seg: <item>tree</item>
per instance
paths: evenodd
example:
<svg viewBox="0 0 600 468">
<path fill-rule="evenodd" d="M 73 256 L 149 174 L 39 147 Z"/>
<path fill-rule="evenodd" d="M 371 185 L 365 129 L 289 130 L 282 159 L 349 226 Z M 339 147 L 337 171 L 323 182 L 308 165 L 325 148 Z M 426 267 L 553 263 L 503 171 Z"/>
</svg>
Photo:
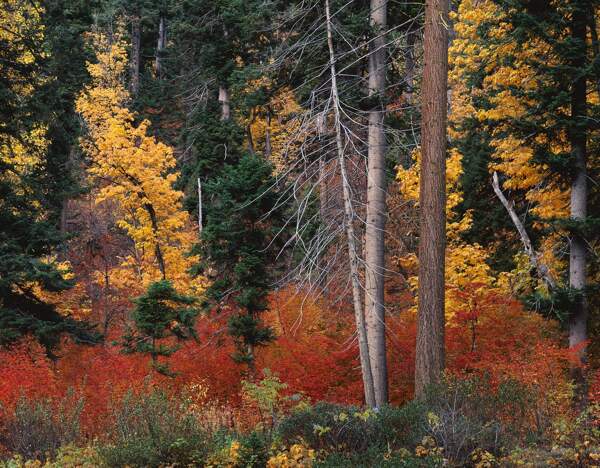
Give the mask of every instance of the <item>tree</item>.
<svg viewBox="0 0 600 468">
<path fill-rule="evenodd" d="M 165 343 L 166 338 L 185 339 L 191 337 L 196 338 L 194 327 L 197 310 L 191 307 L 197 299 L 192 297 L 178 294 L 170 282 L 163 280 L 151 284 L 143 295 L 135 299 L 135 307 L 133 314 L 135 330 L 130 330 L 124 337 L 124 349 L 128 352 L 136 352 L 150 355 L 152 359 L 152 365 L 160 373 L 172 376 L 168 364 L 159 361 L 159 357 L 167 357 L 173 354 L 178 348 L 175 344 Z"/>
<path fill-rule="evenodd" d="M 555 279 L 549 283 L 532 256 L 526 273 L 542 279 L 545 285 L 533 284 L 527 292 L 531 303 L 541 311 L 564 319 L 569 329 L 569 343 L 578 351 L 582 362 L 586 361 L 588 303 L 592 297 L 588 287 L 587 270 L 592 263 L 587 253 L 595 238 L 593 231 L 598 220 L 588 215 L 588 206 L 595 199 L 590 195 L 586 180 L 597 170 L 588 157 L 588 147 L 595 147 L 597 139 L 593 122 L 598 113 L 592 97 L 597 91 L 598 76 L 597 56 L 592 61 L 595 24 L 598 4 L 594 1 L 542 2 L 527 4 L 506 0 L 483 2 L 480 14 L 463 15 L 465 19 L 460 35 L 469 35 L 471 54 L 461 54 L 461 67 L 466 77 L 473 76 L 472 61 L 473 46 L 485 53 L 478 53 L 480 64 L 489 74 L 480 84 L 486 98 L 472 100 L 479 121 L 488 131 L 493 156 L 491 169 L 499 171 L 504 179 L 504 186 L 524 209 L 529 208 L 529 223 L 524 226 L 530 233 L 536 256 L 543 260 L 543 267 Z M 570 255 L 568 280 L 561 278 L 566 270 L 560 258 L 561 249 L 568 249 Z M 579 384 L 583 383 L 582 367 L 578 366 L 572 370 Z M 580 396 L 585 393 L 583 385 L 579 385 Z M 588 27 L 593 33 L 588 37 Z"/>
<path fill-rule="evenodd" d="M 386 50 L 387 0 L 371 0 L 370 21 L 375 36 L 371 39 L 369 47 L 369 98 L 374 100 L 373 109 L 369 112 L 368 141 L 367 213 L 365 237 L 365 309 L 371 366 L 375 396 L 377 406 L 386 405 L 388 398 L 387 365 L 386 357 L 384 284 L 385 280 L 385 223 L 387 215 L 386 204 L 386 140 L 384 128 L 385 108 L 386 68 L 387 57 Z"/>
<path fill-rule="evenodd" d="M 82 141 L 84 150 L 90 158 L 89 175 L 98 185 L 95 195 L 95 203 L 112 202 L 118 207 L 117 224 L 134 243 L 134 253 L 128 252 L 120 263 L 130 274 L 129 278 L 122 278 L 135 287 L 144 286 L 159 279 L 169 279 L 178 289 L 198 292 L 202 287 L 198 282 L 191 281 L 186 271 L 197 260 L 186 255 L 195 235 L 187 214 L 182 208 L 183 193 L 173 189 L 179 175 L 175 170 L 176 163 L 172 148 L 158 141 L 148 134 L 149 122 L 145 120 L 136 125 L 134 115 L 126 106 L 129 95 L 123 85 L 123 75 L 128 64 L 124 44 L 118 36 L 109 41 L 106 35 L 97 34 L 95 45 L 98 62 L 87 65 L 93 80 L 83 91 L 77 101 L 77 109 L 85 120 L 88 134 Z"/>
<path fill-rule="evenodd" d="M 277 256 L 277 235 L 281 229 L 282 207 L 277 204 L 278 198 L 270 164 L 257 156 L 243 155 L 237 164 L 225 166 L 221 174 L 208 182 L 203 187 L 207 196 L 205 224 L 202 230 L 200 242 L 192 250 L 203 259 L 193 271 L 206 275 L 212 282 L 205 292 L 204 308 L 223 312 L 230 310 L 228 321 L 228 331 L 235 341 L 237 350 L 233 357 L 236 361 L 246 363 L 253 373 L 256 348 L 267 344 L 275 338 L 273 330 L 261 322 L 260 314 L 268 308 L 267 296 L 272 286 L 273 267 Z"/>
<path fill-rule="evenodd" d="M 67 332 L 79 339 L 88 342 L 96 342 L 97 336 L 88 325 L 60 314 L 53 305 L 43 299 L 45 293 L 65 290 L 73 284 L 66 279 L 65 268 L 60 267 L 56 254 L 64 239 L 60 234 L 57 224 L 65 191 L 52 189 L 58 186 L 59 177 L 68 177 L 60 163 L 60 138 L 56 137 L 56 115 L 64 115 L 62 106 L 51 107 L 62 99 L 61 90 L 50 83 L 59 78 L 54 73 L 56 63 L 47 59 L 46 50 L 52 48 L 46 36 L 42 19 L 44 12 L 37 2 L 10 0 L 0 10 L 0 22 L 4 25 L 0 31 L 0 214 L 0 344 L 4 345 L 26 334 L 33 334 L 49 351 L 58 344 L 62 333 Z"/>
<path fill-rule="evenodd" d="M 359 344 L 359 351 L 365 396 L 365 402 L 370 407 L 376 406 L 375 389 L 370 354 L 370 350 L 363 306 L 361 299 L 361 288 L 359 272 L 359 260 L 354 229 L 354 216 L 351 198 L 351 192 L 349 180 L 346 168 L 346 161 L 341 122 L 341 107 L 337 82 L 337 75 L 334 46 L 333 42 L 332 23 L 329 0 L 325 0 L 327 28 L 327 39 L 330 58 L 329 62 L 330 68 L 331 90 L 333 99 L 335 135 L 338 162 L 342 181 L 344 209 L 345 216 L 344 221 L 350 266 L 350 276 L 352 287 L 353 304 Z"/>
<path fill-rule="evenodd" d="M 447 88 L 448 54 L 448 2 L 444 0 L 427 0 L 424 39 L 425 67 L 423 73 L 422 98 L 422 114 L 420 192 L 419 198 L 420 210 L 418 322 L 417 335 L 415 377 L 415 391 L 417 396 L 421 396 L 428 385 L 438 380 L 444 367 L 444 335 L 445 313 L 444 301 L 445 289 L 444 275 L 445 267 L 445 205 Z"/>
</svg>

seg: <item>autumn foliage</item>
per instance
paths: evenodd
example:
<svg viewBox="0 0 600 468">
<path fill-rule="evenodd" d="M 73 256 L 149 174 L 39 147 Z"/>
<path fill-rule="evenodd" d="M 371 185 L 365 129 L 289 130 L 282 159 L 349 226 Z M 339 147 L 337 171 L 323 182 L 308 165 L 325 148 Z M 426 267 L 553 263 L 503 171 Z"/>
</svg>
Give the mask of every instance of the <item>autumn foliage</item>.
<svg viewBox="0 0 600 468">
<path fill-rule="evenodd" d="M 122 354 L 120 347 L 108 343 L 94 347 L 65 343 L 59 360 L 54 363 L 46 357 L 41 347 L 31 340 L 24 341 L 9 350 L 2 351 L 0 367 L 3 377 L 0 387 L 0 396 L 6 417 L 22 395 L 35 399 L 62 397 L 71 389 L 84 397 L 83 427 L 88 435 L 99 433 L 108 421 L 111 406 L 128 391 L 142 392 L 154 387 L 164 388 L 175 393 L 199 384 L 205 387 L 211 401 L 234 408 L 243 404 L 240 392 L 242 379 L 258 379 L 262 375 L 250 376 L 245 365 L 237 364 L 229 357 L 234 351 L 234 345 L 224 331 L 226 316 L 201 317 L 197 324 L 199 340 L 184 343 L 170 365 L 176 376 L 166 377 L 153 370 L 148 356 Z M 567 371 L 570 355 L 560 344 L 561 335 L 557 324 L 524 310 L 517 301 L 472 285 L 466 288 L 449 292 L 462 307 L 449 321 L 447 332 L 448 371 L 458 375 L 485 374 L 493 385 L 511 378 L 536 390 L 536 394 L 547 398 L 552 394 L 561 405 L 568 399 Z M 264 318 L 276 331 L 278 339 L 260 351 L 257 357 L 257 369 L 268 369 L 287 385 L 285 392 L 290 395 L 300 394 L 312 401 L 332 401 L 351 404 L 362 404 L 362 391 L 357 346 L 353 332 L 352 315 L 342 307 L 329 305 L 323 300 L 315 300 L 295 291 L 286 289 L 273 294 L 270 300 L 271 308 Z M 414 311 L 405 310 L 390 319 L 388 325 L 391 399 L 395 403 L 405 402 L 412 397 L 416 324 Z"/>
</svg>

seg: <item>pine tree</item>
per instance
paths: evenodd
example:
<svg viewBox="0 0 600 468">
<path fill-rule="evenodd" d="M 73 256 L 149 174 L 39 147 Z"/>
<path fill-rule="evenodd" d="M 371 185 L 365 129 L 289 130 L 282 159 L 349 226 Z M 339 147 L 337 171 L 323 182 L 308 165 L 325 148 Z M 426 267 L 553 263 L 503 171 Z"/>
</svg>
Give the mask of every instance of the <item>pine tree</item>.
<svg viewBox="0 0 600 468">
<path fill-rule="evenodd" d="M 260 314 L 268 308 L 267 298 L 272 286 L 275 260 L 277 256 L 279 244 L 276 238 L 281 225 L 282 209 L 279 205 L 271 164 L 256 156 L 244 154 L 237 164 L 224 166 L 222 174 L 206 183 L 206 222 L 203 228 L 200 242 L 193 251 L 203 259 L 195 271 L 206 275 L 212 283 L 205 292 L 204 308 L 221 310 L 232 309 L 228 321 L 228 329 L 236 344 L 237 349 L 234 359 L 248 364 L 252 370 L 256 348 L 272 341 L 275 337 L 272 329 L 261 322 Z"/>
<path fill-rule="evenodd" d="M 150 355 L 152 359 L 152 365 L 158 372 L 170 376 L 174 375 L 169 368 L 168 363 L 160 361 L 159 358 L 171 356 L 178 348 L 177 344 L 173 343 L 173 339 L 179 340 L 196 337 L 194 326 L 198 310 L 191 306 L 196 302 L 195 298 L 177 293 L 170 281 L 163 280 L 151 284 L 143 295 L 134 300 L 135 306 L 133 313 L 134 329 L 129 331 L 124 337 L 124 348 L 126 352 L 136 352 Z"/>
<path fill-rule="evenodd" d="M 60 178 L 69 176 L 63 165 L 68 144 L 73 137 L 68 129 L 62 133 L 57 131 L 58 119 L 68 114 L 69 98 L 60 87 L 56 87 L 58 59 L 48 58 L 46 51 L 52 48 L 53 41 L 47 38 L 44 26 L 42 6 L 34 2 L 11 0 L 0 9 L 0 21 L 4 26 L 0 33 L 0 344 L 7 344 L 25 334 L 33 335 L 50 350 L 59 343 L 61 334 L 65 331 L 86 342 L 93 342 L 98 338 L 88 325 L 58 313 L 54 306 L 43 300 L 44 292 L 61 291 L 71 286 L 56 260 L 56 253 L 64 240 L 58 229 L 58 221 L 65 190 L 58 190 Z"/>
</svg>

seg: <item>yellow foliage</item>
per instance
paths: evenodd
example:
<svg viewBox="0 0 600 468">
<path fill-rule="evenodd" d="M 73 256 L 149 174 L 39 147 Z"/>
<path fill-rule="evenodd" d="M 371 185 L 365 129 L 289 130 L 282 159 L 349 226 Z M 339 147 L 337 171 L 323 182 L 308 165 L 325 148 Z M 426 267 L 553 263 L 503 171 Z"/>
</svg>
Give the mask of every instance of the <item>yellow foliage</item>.
<svg viewBox="0 0 600 468">
<path fill-rule="evenodd" d="M 491 287 L 495 286 L 495 280 L 487 263 L 488 254 L 483 247 L 477 244 L 467 244 L 461 240 L 460 235 L 471 227 L 472 221 L 470 212 L 457 220 L 454 209 L 462 202 L 463 197 L 459 182 L 462 171 L 462 156 L 457 150 L 452 150 L 446 163 L 446 215 L 449 220 L 446 225 L 447 242 L 445 275 L 448 289 L 457 288 L 462 288 L 469 284 L 477 284 L 481 287 Z M 409 169 L 398 168 L 397 177 L 402 195 L 407 199 L 417 203 L 419 195 L 420 151 L 414 153 L 415 162 Z M 418 259 L 413 253 L 397 260 L 405 270 L 417 272 Z M 460 306 L 452 294 L 446 293 L 446 310 L 448 316 L 453 316 Z M 416 293 L 418 286 L 418 279 L 416 275 L 407 278 L 411 287 Z"/>
<path fill-rule="evenodd" d="M 94 34 L 93 39 L 97 62 L 87 65 L 92 79 L 77 99 L 76 108 L 85 120 L 88 134 L 81 144 L 92 162 L 87 172 L 97 189 L 94 194 L 96 203 L 110 202 L 118 208 L 117 224 L 133 241 L 133 252 L 122 259 L 121 267 L 110 273 L 115 285 L 131 287 L 136 290 L 160 278 L 160 273 L 157 263 L 157 245 L 164 259 L 166 276 L 178 289 L 197 294 L 202 287 L 202 280 L 192 280 L 186 272 L 199 259 L 185 256 L 195 239 L 195 232 L 188 215 L 182 208 L 183 193 L 172 188 L 178 176 L 175 170 L 176 163 L 172 148 L 158 141 L 149 134 L 150 123 L 145 120 L 137 124 L 134 115 L 126 106 L 129 95 L 123 84 L 127 63 L 125 43 L 118 36 L 111 41 L 103 34 Z"/>
<path fill-rule="evenodd" d="M 463 0 L 454 16 L 455 37 L 449 50 L 450 68 L 449 78 L 453 91 L 451 122 L 460 122 L 467 117 L 473 117 L 487 123 L 491 129 L 492 162 L 489 168 L 490 174 L 496 170 L 504 175 L 503 189 L 525 191 L 525 198 L 530 204 L 530 213 L 537 217 L 536 227 L 546 227 L 549 220 L 568 216 L 570 192 L 546 166 L 534 160 L 534 152 L 531 142 L 515 137 L 508 132 L 506 120 L 523 117 L 529 104 L 524 97 L 517 97 L 506 88 L 510 87 L 525 90 L 534 90 L 546 84 L 530 65 L 531 58 L 550 57 L 543 42 L 531 42 L 524 46 L 507 37 L 512 27 L 506 16 L 506 12 L 492 0 Z M 559 237 L 554 233 L 543 240 L 540 252 L 544 262 L 556 275 L 564 266 L 554 253 Z M 501 287 L 523 287 L 530 269 L 525 258 L 517 258 L 518 268 L 509 275 L 502 275 L 497 284 Z M 485 71 L 482 87 L 470 87 L 466 85 L 468 74 Z M 550 149 L 558 154 L 567 149 L 567 138 L 564 134 L 562 141 L 553 144 Z M 476 110 L 473 102 L 484 95 L 490 104 L 489 108 Z M 480 28 L 484 24 L 495 41 L 480 41 Z M 555 123 L 548 114 L 546 124 L 549 128 Z M 449 133 L 454 138 L 461 136 L 456 129 Z M 535 143 L 547 143 L 542 136 Z M 560 1 L 555 6 L 560 9 Z"/>
<path fill-rule="evenodd" d="M 308 468 L 312 467 L 315 460 L 315 451 L 300 444 L 294 444 L 289 449 L 280 452 L 270 458 L 267 463 L 267 468 Z"/>
</svg>

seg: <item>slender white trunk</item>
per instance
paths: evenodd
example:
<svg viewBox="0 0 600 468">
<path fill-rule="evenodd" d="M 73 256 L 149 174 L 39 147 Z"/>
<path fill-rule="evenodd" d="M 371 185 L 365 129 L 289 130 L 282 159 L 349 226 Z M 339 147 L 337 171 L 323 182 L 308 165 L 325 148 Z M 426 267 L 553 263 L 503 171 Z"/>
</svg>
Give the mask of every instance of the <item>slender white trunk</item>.
<svg viewBox="0 0 600 468">
<path fill-rule="evenodd" d="M 139 90 L 140 76 L 140 60 L 141 22 L 140 13 L 136 12 L 132 19 L 131 46 L 130 69 L 130 88 L 132 95 L 136 96 Z"/>
<path fill-rule="evenodd" d="M 329 61 L 331 76 L 331 86 L 335 124 L 336 147 L 342 182 L 345 216 L 345 223 L 347 242 L 350 260 L 350 268 L 354 308 L 357 330 L 361 365 L 366 404 L 370 407 L 376 406 L 373 381 L 369 355 L 368 341 L 361 298 L 361 287 L 359 273 L 359 261 L 353 224 L 353 210 L 349 182 L 346 170 L 341 124 L 340 109 L 337 81 L 329 0 L 325 0 L 327 39 L 329 51 Z"/>
<path fill-rule="evenodd" d="M 161 61 L 162 59 L 161 55 L 166 47 L 166 22 L 165 17 L 161 13 L 159 21 L 159 31 L 157 45 L 156 57 L 155 62 L 156 74 L 160 79 L 162 72 L 162 65 Z"/>
<path fill-rule="evenodd" d="M 555 283 L 549 269 L 544 263 L 540 262 L 540 255 L 534 250 L 533 245 L 524 226 L 514 208 L 514 203 L 508 200 L 503 193 L 500 186 L 497 172 L 494 172 L 492 185 L 495 193 L 507 211 L 520 236 L 525 252 L 529 258 L 531 266 L 536 273 L 546 284 L 551 293 L 555 288 Z"/>
<path fill-rule="evenodd" d="M 202 232 L 203 226 L 202 203 L 202 190 L 201 181 L 199 177 L 197 178 L 198 200 L 198 224 L 199 234 L 203 233 Z"/>
<path fill-rule="evenodd" d="M 573 221 L 582 222 L 586 220 L 588 191 L 587 184 L 587 132 L 582 124 L 587 114 L 587 85 L 585 76 L 579 76 L 574 81 L 571 93 L 571 118 L 579 125 L 571 129 L 570 136 L 571 150 L 574 167 L 574 173 L 571 189 L 571 197 L 570 216 Z M 587 324 L 588 318 L 588 307 L 585 289 L 586 285 L 587 265 L 587 245 L 582 233 L 577 228 L 570 239 L 569 286 L 578 292 L 578 297 L 574 304 L 570 315 L 569 330 L 569 346 L 577 349 L 581 364 L 587 364 L 587 350 L 586 342 L 588 338 Z M 583 69 L 586 65 L 587 16 L 584 8 L 579 7 L 574 9 L 572 16 L 572 37 L 582 45 L 582 49 L 575 55 L 572 64 L 577 71 Z M 572 375 L 577 385 L 576 394 L 581 403 L 585 404 L 587 400 L 587 392 L 583 367 L 579 366 L 572 369 Z"/>
<path fill-rule="evenodd" d="M 221 85 L 219 87 L 219 95 L 218 99 L 221 104 L 221 120 L 226 121 L 230 120 L 230 110 L 229 91 L 225 86 Z"/>
<path fill-rule="evenodd" d="M 386 144 L 384 128 L 385 105 L 384 101 L 386 72 L 385 32 L 387 25 L 387 0 L 371 0 L 370 23 L 376 36 L 370 43 L 368 97 L 375 102 L 369 112 L 368 139 L 367 217 L 365 240 L 365 314 L 366 318 L 370 360 L 377 407 L 387 404 L 388 398 L 387 363 L 386 353 L 384 289 L 385 271 L 385 242 L 384 237 L 386 217 L 386 179 L 385 166 Z"/>
</svg>

